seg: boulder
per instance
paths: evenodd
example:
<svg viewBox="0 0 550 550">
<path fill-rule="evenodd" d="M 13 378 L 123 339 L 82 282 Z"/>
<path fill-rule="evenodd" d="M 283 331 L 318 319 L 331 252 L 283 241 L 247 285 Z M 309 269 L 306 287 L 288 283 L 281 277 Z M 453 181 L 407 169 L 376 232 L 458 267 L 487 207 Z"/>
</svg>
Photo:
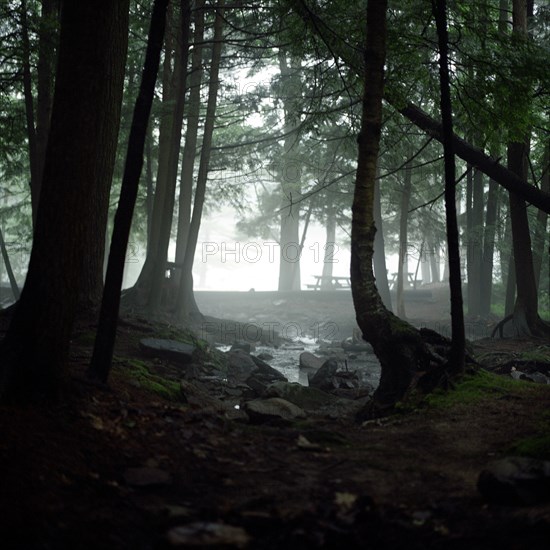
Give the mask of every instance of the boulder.
<svg viewBox="0 0 550 550">
<path fill-rule="evenodd" d="M 284 399 L 275 397 L 266 399 L 257 399 L 244 403 L 244 410 L 248 415 L 252 423 L 262 423 L 276 420 L 290 422 L 299 418 L 305 418 L 306 414 L 301 408 Z"/>
<path fill-rule="evenodd" d="M 238 350 L 229 351 L 225 354 L 228 358 L 227 377 L 230 384 L 236 385 L 245 383 L 248 378 L 255 372 L 258 371 L 258 367 L 250 355 L 243 350 L 237 349 Z"/>
<path fill-rule="evenodd" d="M 296 383 L 292 383 L 279 381 L 272 384 L 267 387 L 264 393 L 265 397 L 278 397 L 290 402 L 305 410 L 313 410 L 321 408 L 334 403 L 338 399 L 333 396 L 323 391 L 313 387 L 309 387 Z"/>
<path fill-rule="evenodd" d="M 479 491 L 486 499 L 497 504 L 516 505 L 532 505 L 550 500 L 550 462 L 526 457 L 507 457 L 490 463 L 480 474 L 477 485 Z"/>
<path fill-rule="evenodd" d="M 170 339 L 148 338 L 144 338 L 139 341 L 140 349 L 149 355 L 167 359 L 184 364 L 192 363 L 196 349 L 195 346 Z"/>
<path fill-rule="evenodd" d="M 332 379 L 338 370 L 338 365 L 337 361 L 333 359 L 329 359 L 323 363 L 323 364 L 315 374 L 311 376 L 308 376 L 309 382 L 309 386 L 322 390 L 331 390 L 334 386 Z"/>
<path fill-rule="evenodd" d="M 303 370 L 310 371 L 314 372 L 320 369 L 324 362 L 324 360 L 320 358 L 309 352 L 304 352 L 300 354 L 299 361 L 299 368 Z"/>
<path fill-rule="evenodd" d="M 272 367 L 262 359 L 253 355 L 250 356 L 258 369 L 258 373 L 263 376 L 264 379 L 274 381 L 279 380 L 283 381 L 287 381 L 286 377 L 276 369 Z"/>
<path fill-rule="evenodd" d="M 240 341 L 238 342 L 234 342 L 232 346 L 231 347 L 230 351 L 241 350 L 247 352 L 245 353 L 249 353 L 254 349 L 254 345 L 249 342 L 244 341 Z"/>
</svg>

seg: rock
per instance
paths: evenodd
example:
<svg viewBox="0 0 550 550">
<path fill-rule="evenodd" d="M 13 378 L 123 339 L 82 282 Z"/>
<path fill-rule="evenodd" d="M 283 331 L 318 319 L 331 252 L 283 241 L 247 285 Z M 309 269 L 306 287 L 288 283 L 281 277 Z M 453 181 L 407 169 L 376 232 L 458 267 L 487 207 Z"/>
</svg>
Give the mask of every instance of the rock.
<svg viewBox="0 0 550 550">
<path fill-rule="evenodd" d="M 305 410 L 314 410 L 332 404 L 336 401 L 335 397 L 316 388 L 304 386 L 297 383 L 281 382 L 273 383 L 267 387 L 264 393 L 265 397 L 278 397 L 290 402 Z"/>
<path fill-rule="evenodd" d="M 250 343 L 250 342 L 240 341 L 239 342 L 235 342 L 231 347 L 230 351 L 241 350 L 247 352 L 245 353 L 250 353 L 254 348 L 253 344 Z"/>
<path fill-rule="evenodd" d="M 250 356 L 258 369 L 258 373 L 262 375 L 266 379 L 273 381 L 279 380 L 283 381 L 287 381 L 286 377 L 276 369 L 272 367 L 267 363 L 258 357 L 252 355 Z"/>
<path fill-rule="evenodd" d="M 144 338 L 139 341 L 140 349 L 150 355 L 167 359 L 185 364 L 191 363 L 196 350 L 195 346 L 174 340 L 153 338 Z"/>
<path fill-rule="evenodd" d="M 480 474 L 477 485 L 479 491 L 486 499 L 497 504 L 518 505 L 532 505 L 550 500 L 550 461 L 545 461 L 523 457 L 507 457 L 490 463 Z"/>
<path fill-rule="evenodd" d="M 338 368 L 338 363 L 334 359 L 330 359 L 325 361 L 318 371 L 312 376 L 308 377 L 309 381 L 309 386 L 322 390 L 329 390 L 334 387 L 332 379 L 336 373 Z"/>
<path fill-rule="evenodd" d="M 258 399 L 246 402 L 244 405 L 244 410 L 248 415 L 251 421 L 255 423 L 261 423 L 273 420 L 281 420 L 289 422 L 299 418 L 305 418 L 306 414 L 301 408 L 284 399 L 275 397 L 266 399 Z"/>
<path fill-rule="evenodd" d="M 269 361 L 273 359 L 274 358 L 273 355 L 270 354 L 266 352 L 263 352 L 257 355 L 257 357 L 263 361 Z"/>
<path fill-rule="evenodd" d="M 547 384 L 550 382 L 549 378 L 542 373 L 538 372 L 539 371 L 535 371 L 530 373 L 525 373 L 520 376 L 520 379 L 534 382 L 536 383 Z"/>
<path fill-rule="evenodd" d="M 180 387 L 184 401 L 195 408 L 213 412 L 218 414 L 222 414 L 226 417 L 232 419 L 238 419 L 245 418 L 241 410 L 235 409 L 234 405 L 220 400 L 213 397 L 199 384 L 195 382 L 194 383 L 184 380 L 180 380 Z"/>
<path fill-rule="evenodd" d="M 246 531 L 242 528 L 221 523 L 207 522 L 196 522 L 183 526 L 175 527 L 169 530 L 166 535 L 166 540 L 169 546 L 176 547 L 199 548 L 245 548 L 250 543 L 250 537 Z"/>
<path fill-rule="evenodd" d="M 248 378 L 255 372 L 258 371 L 258 367 L 252 357 L 243 350 L 237 349 L 226 353 L 228 360 L 227 378 L 229 383 L 235 385 L 245 383 Z"/>
<path fill-rule="evenodd" d="M 246 384 L 254 393 L 254 397 L 263 396 L 267 388 L 272 381 L 266 379 L 258 373 L 254 373 L 247 379 Z"/>
<path fill-rule="evenodd" d="M 301 351 L 305 349 L 304 345 L 300 344 L 285 344 L 280 348 L 287 351 Z"/>
<path fill-rule="evenodd" d="M 355 343 L 349 340 L 344 340 L 341 344 L 341 346 L 345 351 L 350 352 L 359 352 L 374 353 L 372 346 L 368 342 Z"/>
<path fill-rule="evenodd" d="M 168 485 L 171 483 L 172 479 L 169 473 L 157 468 L 143 467 L 137 467 L 135 468 L 128 468 L 123 475 L 124 480 L 127 485 L 135 487 L 148 487 Z"/>
<path fill-rule="evenodd" d="M 300 354 L 299 361 L 299 368 L 304 370 L 315 371 L 319 370 L 323 364 L 324 360 L 320 358 L 309 352 L 304 352 Z"/>
</svg>

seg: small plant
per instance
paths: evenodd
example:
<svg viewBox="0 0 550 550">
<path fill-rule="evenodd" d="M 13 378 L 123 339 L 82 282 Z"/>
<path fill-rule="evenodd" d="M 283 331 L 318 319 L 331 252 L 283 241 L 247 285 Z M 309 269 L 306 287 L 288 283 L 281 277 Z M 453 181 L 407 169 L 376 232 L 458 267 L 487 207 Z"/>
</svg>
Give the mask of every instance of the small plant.
<svg viewBox="0 0 550 550">
<path fill-rule="evenodd" d="M 468 405 L 478 403 L 489 397 L 494 397 L 500 395 L 508 395 L 512 393 L 520 393 L 528 389 L 532 391 L 533 387 L 530 383 L 494 374 L 482 369 L 471 375 L 467 375 L 462 378 L 451 391 L 437 390 L 432 393 L 425 398 L 425 403 L 432 407 L 451 407 L 457 405 Z"/>
<path fill-rule="evenodd" d="M 165 399 L 172 401 L 181 401 L 181 392 L 179 383 L 175 381 L 164 378 L 151 372 L 148 366 L 144 361 L 133 359 L 124 359 L 118 361 L 114 373 L 119 376 L 128 376 L 138 383 L 140 387 L 153 393 Z"/>
</svg>

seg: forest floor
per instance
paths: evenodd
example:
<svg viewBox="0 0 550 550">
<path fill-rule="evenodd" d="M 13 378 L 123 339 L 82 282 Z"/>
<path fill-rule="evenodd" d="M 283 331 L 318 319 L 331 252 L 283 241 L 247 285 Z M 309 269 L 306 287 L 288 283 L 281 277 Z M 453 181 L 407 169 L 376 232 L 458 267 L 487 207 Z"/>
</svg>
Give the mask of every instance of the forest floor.
<svg viewBox="0 0 550 550">
<path fill-rule="evenodd" d="M 138 343 L 141 337 L 165 335 L 168 328 L 129 319 L 119 328 L 115 364 L 108 389 L 88 385 L 84 376 L 93 341 L 93 326 L 82 321 L 73 340 L 70 362 L 71 382 L 61 405 L 45 407 L 0 407 L 0 545 L 4 549 L 89 549 L 236 548 L 267 549 L 344 548 L 431 549 L 546 548 L 550 537 L 550 504 L 516 507 L 486 502 L 475 487 L 480 472 L 491 460 L 512 454 L 533 453 L 549 460 L 550 386 L 525 382 L 459 387 L 455 392 L 380 420 L 358 425 L 350 418 L 309 417 L 296 423 L 258 425 L 228 419 L 212 409 L 193 406 L 178 399 L 178 366 L 142 355 Z M 475 349 L 494 363 L 540 347 L 541 341 L 481 340 Z"/>
</svg>

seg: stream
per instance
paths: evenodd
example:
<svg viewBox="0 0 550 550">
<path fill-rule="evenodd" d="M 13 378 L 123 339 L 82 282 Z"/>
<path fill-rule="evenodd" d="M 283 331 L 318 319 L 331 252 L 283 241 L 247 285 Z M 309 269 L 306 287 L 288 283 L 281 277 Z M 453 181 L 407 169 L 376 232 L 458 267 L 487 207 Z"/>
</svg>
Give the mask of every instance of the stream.
<svg viewBox="0 0 550 550">
<path fill-rule="evenodd" d="M 251 353 L 262 358 L 271 366 L 280 372 L 291 382 L 296 382 L 308 386 L 308 378 L 306 372 L 300 368 L 300 355 L 305 352 L 309 352 L 319 357 L 336 359 L 339 364 L 339 370 L 356 371 L 360 377 L 361 385 L 370 386 L 373 390 L 378 386 L 380 378 L 380 363 L 372 351 L 354 352 L 349 352 L 343 349 L 340 342 L 320 342 L 310 337 L 301 337 L 300 339 L 289 344 L 284 344 L 278 348 L 261 345 L 257 346 Z M 230 349 L 230 345 L 217 346 L 220 351 L 226 352 Z"/>
</svg>

